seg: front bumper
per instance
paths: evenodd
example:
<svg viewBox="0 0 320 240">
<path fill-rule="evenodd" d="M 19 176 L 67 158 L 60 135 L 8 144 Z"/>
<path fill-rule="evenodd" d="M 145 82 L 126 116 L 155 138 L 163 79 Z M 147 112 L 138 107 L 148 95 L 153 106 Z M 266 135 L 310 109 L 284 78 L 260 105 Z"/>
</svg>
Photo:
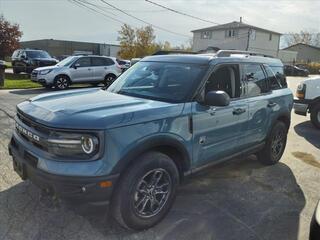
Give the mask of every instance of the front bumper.
<svg viewBox="0 0 320 240">
<path fill-rule="evenodd" d="M 320 238 L 320 200 L 317 206 L 311 222 L 310 229 L 310 233 L 309 240 L 319 240 Z"/>
<path fill-rule="evenodd" d="M 13 165 L 14 169 L 23 180 L 27 180 L 28 179 L 40 188 L 59 198 L 75 203 L 97 205 L 104 205 L 109 203 L 113 190 L 113 188 L 117 181 L 119 175 L 99 176 L 95 177 L 73 176 L 66 176 L 51 174 L 37 168 L 36 161 L 36 157 L 34 156 L 26 150 L 24 150 L 23 156 L 17 148 L 17 143 L 12 139 L 9 145 L 9 153 L 13 159 Z M 111 182 L 111 186 L 101 186 L 102 183 Z"/>
<path fill-rule="evenodd" d="M 293 104 L 294 111 L 296 114 L 306 116 L 308 111 L 309 105 L 309 101 L 306 100 L 294 99 L 294 106 Z"/>
</svg>

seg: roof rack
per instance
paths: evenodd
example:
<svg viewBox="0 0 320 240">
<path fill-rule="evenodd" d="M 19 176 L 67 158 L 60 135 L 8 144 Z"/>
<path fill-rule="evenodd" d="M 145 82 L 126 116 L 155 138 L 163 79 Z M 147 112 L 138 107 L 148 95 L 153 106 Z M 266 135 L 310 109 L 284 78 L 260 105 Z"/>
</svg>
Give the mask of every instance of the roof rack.
<svg viewBox="0 0 320 240">
<path fill-rule="evenodd" d="M 260 53 L 256 52 L 247 51 L 235 50 L 219 50 L 216 54 L 217 57 L 229 57 L 234 54 L 240 54 L 252 56 L 259 56 L 273 58 L 273 56 Z"/>
</svg>

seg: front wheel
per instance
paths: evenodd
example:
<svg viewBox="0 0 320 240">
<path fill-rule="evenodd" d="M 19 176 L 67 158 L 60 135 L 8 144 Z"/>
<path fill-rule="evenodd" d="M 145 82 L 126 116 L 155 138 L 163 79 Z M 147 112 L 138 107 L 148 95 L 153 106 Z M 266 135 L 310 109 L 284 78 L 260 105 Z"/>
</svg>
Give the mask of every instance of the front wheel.
<svg viewBox="0 0 320 240">
<path fill-rule="evenodd" d="M 266 165 L 272 165 L 278 163 L 281 158 L 285 149 L 287 140 L 287 127 L 284 122 L 278 121 L 274 124 L 274 125 L 268 137 L 264 147 L 257 155 L 259 161 Z"/>
<path fill-rule="evenodd" d="M 55 77 L 54 85 L 56 89 L 63 90 L 68 88 L 70 84 L 70 81 L 68 77 L 63 75 L 62 75 Z"/>
<path fill-rule="evenodd" d="M 179 174 L 176 166 L 173 160 L 165 154 L 158 152 L 149 152 L 139 157 L 135 163 L 123 174 L 117 187 L 112 202 L 112 215 L 122 226 L 129 229 L 140 230 L 150 228 L 162 220 L 170 209 L 174 201 L 176 193 L 176 189 L 179 183 Z"/>
<path fill-rule="evenodd" d="M 315 105 L 311 108 L 310 113 L 311 111 L 310 119 L 311 117 L 311 122 L 312 122 L 314 126 L 320 129 L 320 103 L 319 103 Z"/>
</svg>

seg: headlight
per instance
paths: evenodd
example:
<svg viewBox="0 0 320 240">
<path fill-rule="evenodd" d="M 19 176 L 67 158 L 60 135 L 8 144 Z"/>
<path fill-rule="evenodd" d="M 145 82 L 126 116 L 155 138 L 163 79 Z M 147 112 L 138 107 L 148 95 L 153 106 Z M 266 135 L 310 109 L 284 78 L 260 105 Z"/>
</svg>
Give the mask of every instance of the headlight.
<svg viewBox="0 0 320 240">
<path fill-rule="evenodd" d="M 41 70 L 39 73 L 39 75 L 45 75 L 51 72 L 52 70 L 53 69 L 50 69 L 46 70 Z"/>
<path fill-rule="evenodd" d="M 297 86 L 296 97 L 299 99 L 303 99 L 305 98 L 306 88 L 306 84 L 302 83 L 301 83 Z"/>
<path fill-rule="evenodd" d="M 80 134 L 56 132 L 52 134 L 48 140 L 48 150 L 50 153 L 63 158 L 74 159 L 91 159 L 96 157 L 99 152 L 99 148 L 100 142 L 98 136 L 91 134 Z"/>
</svg>

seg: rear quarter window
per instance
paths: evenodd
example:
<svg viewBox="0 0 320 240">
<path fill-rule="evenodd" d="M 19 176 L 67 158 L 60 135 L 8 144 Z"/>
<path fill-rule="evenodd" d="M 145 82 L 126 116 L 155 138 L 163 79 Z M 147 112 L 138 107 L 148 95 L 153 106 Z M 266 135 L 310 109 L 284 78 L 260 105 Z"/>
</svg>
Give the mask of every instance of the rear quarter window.
<svg viewBox="0 0 320 240">
<path fill-rule="evenodd" d="M 282 88 L 287 88 L 287 84 L 286 79 L 284 72 L 284 67 L 282 66 L 269 66 L 275 75 L 278 80 L 279 81 L 280 81 Z"/>
</svg>

